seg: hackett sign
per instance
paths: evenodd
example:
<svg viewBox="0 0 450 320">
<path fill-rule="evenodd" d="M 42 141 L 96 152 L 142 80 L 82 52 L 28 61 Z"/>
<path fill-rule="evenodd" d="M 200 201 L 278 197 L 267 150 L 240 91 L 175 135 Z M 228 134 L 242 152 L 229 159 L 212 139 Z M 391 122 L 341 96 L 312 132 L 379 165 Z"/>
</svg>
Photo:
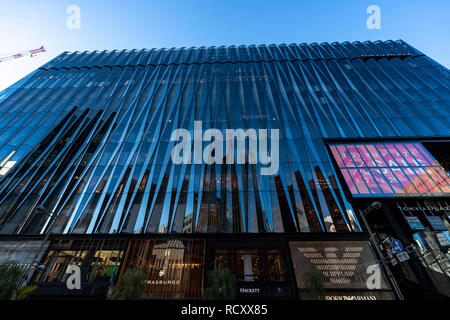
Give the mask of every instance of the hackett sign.
<svg viewBox="0 0 450 320">
<path fill-rule="evenodd" d="M 240 288 L 239 291 L 240 293 L 249 294 L 259 294 L 261 290 L 259 289 L 261 288 Z"/>
</svg>

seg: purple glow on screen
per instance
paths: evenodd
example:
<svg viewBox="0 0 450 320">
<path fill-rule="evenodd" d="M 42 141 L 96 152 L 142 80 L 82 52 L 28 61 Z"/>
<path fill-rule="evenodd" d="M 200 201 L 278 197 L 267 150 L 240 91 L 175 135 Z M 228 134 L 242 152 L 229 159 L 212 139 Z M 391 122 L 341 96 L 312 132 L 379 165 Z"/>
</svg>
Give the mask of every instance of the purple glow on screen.
<svg viewBox="0 0 450 320">
<path fill-rule="evenodd" d="M 352 158 L 354 162 L 357 167 L 365 167 L 365 164 L 363 160 L 359 154 L 355 146 L 351 145 L 347 145 L 347 149 L 348 149 Z"/>
<path fill-rule="evenodd" d="M 428 166 L 432 165 L 429 161 L 425 159 L 425 158 L 418 150 L 413 144 L 405 144 L 406 148 L 410 151 L 414 158 L 418 161 L 421 166 Z"/>
<path fill-rule="evenodd" d="M 382 173 L 383 172 L 379 169 L 371 169 L 370 171 L 372 175 L 373 176 L 380 187 L 382 189 L 383 193 L 387 193 L 388 194 L 393 193 L 391 186 L 390 188 L 390 183 L 387 181 L 386 180 Z"/>
<path fill-rule="evenodd" d="M 380 196 L 415 195 L 445 195 L 450 193 L 450 179 L 438 162 L 432 156 L 420 143 L 377 143 L 363 144 L 337 144 L 329 146 L 334 158 L 343 175 L 345 181 L 352 195 L 359 196 L 376 195 Z"/>
<path fill-rule="evenodd" d="M 364 166 L 369 167 L 376 167 L 376 163 L 373 160 L 368 151 L 365 147 L 364 145 L 357 145 L 356 147 L 360 153 L 365 162 L 366 165 Z"/>
</svg>

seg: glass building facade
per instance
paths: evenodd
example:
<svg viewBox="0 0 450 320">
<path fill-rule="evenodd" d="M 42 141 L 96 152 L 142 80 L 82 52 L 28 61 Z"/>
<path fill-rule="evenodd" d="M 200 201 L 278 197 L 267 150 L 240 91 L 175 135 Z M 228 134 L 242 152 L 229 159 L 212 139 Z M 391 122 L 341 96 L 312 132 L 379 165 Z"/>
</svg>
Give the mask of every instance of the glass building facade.
<svg viewBox="0 0 450 320">
<path fill-rule="evenodd" d="M 206 235 L 243 235 L 251 237 L 291 235 L 294 242 L 308 235 L 327 241 L 340 241 L 366 234 L 358 212 L 366 199 L 438 199 L 446 209 L 440 211 L 441 222 L 448 228 L 450 185 L 445 147 L 426 147 L 435 142 L 444 146 L 450 139 L 450 110 L 449 71 L 408 44 L 400 41 L 213 47 L 81 52 L 65 52 L 0 94 L 0 235 L 11 241 L 51 233 L 65 239 L 111 237 L 138 237 L 131 243 L 109 248 L 108 266 L 124 260 L 124 265 L 139 265 L 136 255 L 163 249 L 179 253 L 181 264 L 189 263 L 206 271 L 219 261 L 233 265 L 242 279 L 282 279 L 288 284 L 291 262 L 288 256 L 289 244 L 281 254 L 276 247 L 260 255 L 266 267 L 251 267 L 260 249 L 215 248 L 209 256 L 202 239 Z M 252 161 L 250 133 L 243 163 L 224 156 L 213 163 L 191 160 L 178 165 L 171 160 L 176 143 L 171 135 L 178 129 L 185 129 L 194 139 L 211 128 L 224 134 L 228 130 L 253 130 L 257 132 L 278 130 L 279 160 L 267 156 L 278 165 L 275 175 L 261 175 L 262 161 Z M 180 288 L 195 287 L 195 293 L 185 294 L 182 289 L 170 288 L 163 293 L 147 288 L 148 296 L 166 297 L 175 291 L 174 297 L 200 297 L 203 283 L 202 271 L 187 271 L 178 266 L 169 270 L 183 279 L 202 279 L 202 284 L 182 283 Z M 138 267 L 151 275 L 150 284 L 163 261 L 159 252 Z M 62 275 L 49 270 L 35 279 L 63 279 Z M 44 260 L 58 259 L 58 251 L 50 245 Z M 87 279 L 98 272 L 90 261 Z M 237 140 L 228 151 L 238 157 Z M 145 235 L 160 236 L 159 240 L 146 240 Z M 442 231 L 442 241 L 449 240 L 448 231 Z M 123 271 L 115 270 L 111 276 L 115 280 Z M 267 154 L 275 155 L 272 141 Z M 441 247 L 440 251 L 447 260 L 449 255 Z M 70 250 L 87 255 L 90 251 Z M 189 148 L 194 155 L 196 146 L 192 144 Z M 210 143 L 203 141 L 201 151 Z"/>
</svg>

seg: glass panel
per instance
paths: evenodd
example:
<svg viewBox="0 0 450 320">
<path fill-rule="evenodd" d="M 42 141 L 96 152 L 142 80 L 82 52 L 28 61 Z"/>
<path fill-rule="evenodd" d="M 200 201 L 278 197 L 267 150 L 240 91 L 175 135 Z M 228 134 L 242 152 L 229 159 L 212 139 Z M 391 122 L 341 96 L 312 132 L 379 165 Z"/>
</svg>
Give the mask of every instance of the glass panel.
<svg viewBox="0 0 450 320">
<path fill-rule="evenodd" d="M 256 249 L 252 250 L 215 250 L 215 269 L 222 265 L 230 269 L 238 281 L 249 282 L 282 281 L 287 281 L 287 272 L 285 262 L 280 249 Z"/>
<path fill-rule="evenodd" d="M 379 263 L 371 249 L 368 242 L 352 241 L 337 242 L 325 241 L 306 242 L 291 242 L 289 243 L 298 288 L 302 291 L 307 291 L 307 287 L 305 281 L 305 274 L 311 272 L 316 273 L 322 281 L 323 287 L 328 291 L 333 289 L 348 292 L 355 290 L 359 290 L 373 293 L 377 290 L 367 290 L 367 283 L 368 275 L 367 271 L 369 267 L 378 265 Z M 381 269 L 380 291 L 390 290 L 390 286 Z"/>
<path fill-rule="evenodd" d="M 203 287 L 203 272 L 205 249 L 204 240 L 184 240 L 180 239 L 166 240 L 140 240 L 136 239 L 130 241 L 127 258 L 124 262 L 121 272 L 121 278 L 128 268 L 135 268 L 143 271 L 146 277 L 146 285 L 144 293 L 144 298 L 186 299 L 196 299 L 201 298 Z"/>
<path fill-rule="evenodd" d="M 360 144 L 355 147 L 351 144 L 343 144 L 329 145 L 334 157 L 339 156 L 348 149 L 351 156 L 346 155 L 344 161 L 336 160 L 337 162 L 341 161 L 340 170 L 347 186 L 353 196 L 363 197 L 368 195 L 391 196 L 405 195 L 418 196 L 448 196 L 450 192 L 450 179 L 441 166 L 419 143 L 379 143 L 375 144 Z M 345 163 L 346 170 L 341 165 Z M 336 150 L 343 150 L 338 154 Z M 373 169 L 376 165 L 380 169 Z"/>
</svg>

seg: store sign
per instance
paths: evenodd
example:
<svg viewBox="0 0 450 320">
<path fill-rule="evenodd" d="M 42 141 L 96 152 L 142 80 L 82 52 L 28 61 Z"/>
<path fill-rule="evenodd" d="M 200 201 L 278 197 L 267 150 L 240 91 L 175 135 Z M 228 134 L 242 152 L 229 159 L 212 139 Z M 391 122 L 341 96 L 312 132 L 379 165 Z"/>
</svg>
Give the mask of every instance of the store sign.
<svg viewBox="0 0 450 320">
<path fill-rule="evenodd" d="M 148 285 L 180 285 L 181 283 L 181 281 L 179 280 L 147 280 L 144 282 Z"/>
<path fill-rule="evenodd" d="M 238 291 L 239 295 L 254 296 L 259 296 L 264 295 L 264 289 L 263 287 L 255 286 L 250 286 L 247 284 L 241 284 L 243 285 L 238 285 Z"/>
<path fill-rule="evenodd" d="M 372 274 L 367 272 L 370 268 L 378 263 L 371 250 L 367 242 L 353 241 L 344 241 L 339 243 L 326 241 L 318 242 L 290 242 L 291 252 L 298 288 L 303 289 L 307 289 L 306 282 L 307 272 L 315 272 L 320 276 L 324 289 L 357 289 L 373 291 L 368 288 L 367 282 Z M 389 289 L 382 275 L 380 281 L 378 289 Z"/>
<path fill-rule="evenodd" d="M 334 144 L 330 145 L 331 152 L 353 197 L 368 197 L 372 196 L 393 197 L 422 196 L 448 196 L 450 192 L 450 179 L 442 167 L 420 143 L 363 143 L 355 144 L 348 143 L 344 144 Z"/>
<path fill-rule="evenodd" d="M 340 300 L 338 301 L 347 300 L 352 300 L 350 301 L 359 300 L 377 300 L 377 297 L 373 295 L 369 295 L 365 296 L 361 295 L 342 295 L 340 296 L 325 296 L 325 300 Z"/>
<path fill-rule="evenodd" d="M 259 294 L 261 291 L 261 289 L 259 288 L 239 288 L 239 292 L 244 294 Z"/>
<path fill-rule="evenodd" d="M 399 261 L 402 262 L 409 260 L 410 258 L 407 252 L 401 252 L 396 254 Z"/>
<path fill-rule="evenodd" d="M 432 205 L 427 203 L 427 204 L 424 203 L 423 205 L 417 202 L 415 203 L 418 205 L 408 205 L 404 203 L 400 204 L 396 201 L 396 205 L 398 209 L 404 212 L 415 212 L 419 211 L 424 212 L 428 211 L 433 212 L 450 211 L 450 206 L 446 204 L 448 203 L 442 204 L 441 202 L 437 201 Z"/>
<path fill-rule="evenodd" d="M 325 298 L 327 300 L 336 301 L 362 301 L 366 300 L 370 301 L 379 300 L 395 300 L 395 296 L 392 292 L 386 291 L 379 291 L 367 292 L 361 291 L 345 292 L 333 292 L 327 291 Z"/>
<path fill-rule="evenodd" d="M 406 216 L 404 217 L 408 224 L 412 231 L 413 230 L 425 230 L 425 229 L 422 223 L 418 217 L 416 216 Z"/>
<path fill-rule="evenodd" d="M 444 233 L 440 232 L 436 233 L 437 238 L 440 245 L 444 250 L 449 250 L 450 248 L 450 242 L 447 237 L 446 237 Z"/>
<path fill-rule="evenodd" d="M 447 231 L 448 229 L 447 227 L 439 216 L 426 216 L 426 218 L 429 223 L 434 231 Z"/>
</svg>

